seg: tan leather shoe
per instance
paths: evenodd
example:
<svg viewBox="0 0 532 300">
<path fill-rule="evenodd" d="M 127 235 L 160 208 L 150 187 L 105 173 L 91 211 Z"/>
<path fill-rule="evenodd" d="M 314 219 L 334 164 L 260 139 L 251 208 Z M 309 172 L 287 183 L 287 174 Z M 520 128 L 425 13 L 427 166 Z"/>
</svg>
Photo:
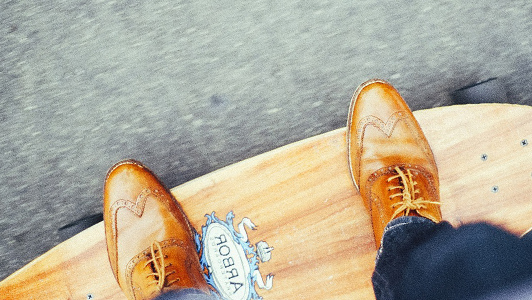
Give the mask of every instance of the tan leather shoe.
<svg viewBox="0 0 532 300">
<path fill-rule="evenodd" d="M 209 294 L 209 288 L 204 278 L 200 265 L 193 238 L 192 228 L 187 218 L 176 200 L 151 171 L 138 162 L 130 160 L 117 163 L 108 173 L 104 188 L 104 222 L 109 258 L 113 272 L 121 288 L 129 299 L 153 299 L 164 291 L 188 288 L 196 288 Z"/>
<path fill-rule="evenodd" d="M 439 187 L 438 172 L 432 151 L 420 127 L 408 106 L 396 90 L 388 83 L 382 80 L 376 79 L 363 83 L 356 91 L 351 102 L 347 128 L 347 137 L 349 165 L 353 181 L 360 193 L 371 216 L 377 246 L 379 248 L 384 229 L 388 222 L 398 217 L 405 216 L 421 216 L 436 222 L 441 222 L 441 214 L 439 206 Z"/>
</svg>

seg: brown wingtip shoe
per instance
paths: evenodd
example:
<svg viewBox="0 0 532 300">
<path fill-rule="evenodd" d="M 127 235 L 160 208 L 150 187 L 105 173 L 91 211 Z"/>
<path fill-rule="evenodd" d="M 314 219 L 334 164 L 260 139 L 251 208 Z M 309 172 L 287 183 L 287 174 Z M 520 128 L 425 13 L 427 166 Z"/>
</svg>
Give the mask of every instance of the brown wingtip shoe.
<svg viewBox="0 0 532 300">
<path fill-rule="evenodd" d="M 152 172 L 140 163 L 133 160 L 127 160 L 119 163 L 112 167 L 106 177 L 104 189 L 104 222 L 108 253 L 112 269 L 121 288 L 129 299 L 153 299 L 164 291 L 188 288 L 194 288 L 209 293 L 209 288 L 204 278 L 200 265 L 193 238 L 192 227 L 177 201 Z"/>
<path fill-rule="evenodd" d="M 432 151 L 419 125 L 408 106 L 394 87 L 385 81 L 378 79 L 372 79 L 360 85 L 352 98 L 347 127 L 347 138 L 349 167 L 353 181 L 360 193 L 371 216 L 377 248 L 379 247 L 385 227 L 389 221 L 402 216 L 421 216 L 438 223 L 442 219 L 439 204 L 439 185 L 438 172 Z"/>
</svg>

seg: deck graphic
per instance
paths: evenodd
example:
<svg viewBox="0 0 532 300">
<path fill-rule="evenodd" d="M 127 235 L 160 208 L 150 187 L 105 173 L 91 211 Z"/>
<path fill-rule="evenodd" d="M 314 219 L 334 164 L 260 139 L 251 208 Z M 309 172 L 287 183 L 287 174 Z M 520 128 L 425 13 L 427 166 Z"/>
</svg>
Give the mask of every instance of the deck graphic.
<svg viewBox="0 0 532 300">
<path fill-rule="evenodd" d="M 213 213 L 206 215 L 207 219 L 206 225 L 202 226 L 201 235 L 196 232 L 195 237 L 197 250 L 200 255 L 200 263 L 209 273 L 205 275 L 208 283 L 217 290 L 222 298 L 230 300 L 239 300 L 262 299 L 258 294 L 256 288 L 270 290 L 273 284 L 273 275 L 269 273 L 264 281 L 259 269 L 259 263 L 267 262 L 271 259 L 273 247 L 269 246 L 266 241 L 260 241 L 256 245 L 252 245 L 248 238 L 246 227 L 253 230 L 257 227 L 249 218 L 244 217 L 235 229 L 233 224 L 234 214 L 231 210 L 226 217 L 226 221 L 221 220 Z"/>
</svg>

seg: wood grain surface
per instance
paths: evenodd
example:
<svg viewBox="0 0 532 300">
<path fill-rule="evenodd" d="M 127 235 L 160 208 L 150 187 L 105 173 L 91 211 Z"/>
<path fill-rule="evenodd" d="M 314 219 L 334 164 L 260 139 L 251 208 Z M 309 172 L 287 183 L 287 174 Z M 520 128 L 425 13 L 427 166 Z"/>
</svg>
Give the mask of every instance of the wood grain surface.
<svg viewBox="0 0 532 300">
<path fill-rule="evenodd" d="M 248 231 L 250 241 L 257 242 L 263 240 L 275 248 L 270 261 L 259 264 L 262 275 L 274 273 L 273 289 L 257 291 L 265 299 L 374 299 L 370 280 L 376 251 L 369 217 L 349 175 L 344 128 L 277 149 L 216 171 L 172 189 L 198 232 L 206 221 L 205 215 L 214 212 L 222 219 L 232 210 L 237 221 L 247 216 L 258 226 L 257 230 Z M 501 226 L 516 234 L 521 234 L 532 225 L 532 144 L 532 108 L 527 106 L 496 104 L 471 105 L 443 107 L 414 112 L 425 133 L 434 152 L 439 169 L 443 217 L 455 225 L 470 222 L 485 221 Z M 111 272 L 105 246 L 103 224 L 99 223 L 57 246 L 0 283 L 0 299 L 125 299 Z"/>
</svg>

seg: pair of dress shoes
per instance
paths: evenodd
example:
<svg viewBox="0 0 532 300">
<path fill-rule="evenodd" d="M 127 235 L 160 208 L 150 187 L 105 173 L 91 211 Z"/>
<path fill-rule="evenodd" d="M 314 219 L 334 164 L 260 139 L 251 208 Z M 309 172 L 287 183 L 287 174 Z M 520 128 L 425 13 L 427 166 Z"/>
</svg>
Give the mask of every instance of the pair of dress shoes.
<svg viewBox="0 0 532 300">
<path fill-rule="evenodd" d="M 191 226 L 179 203 L 150 170 L 137 161 L 127 160 L 114 165 L 106 176 L 104 191 L 104 220 L 109 258 L 113 272 L 121 288 L 129 299 L 152 299 L 166 291 L 193 288 L 210 294 L 210 289 L 204 278 L 196 250 Z M 360 193 L 371 216 L 376 242 L 379 246 L 386 225 L 390 220 L 403 216 L 421 216 L 436 222 L 440 222 L 438 173 L 432 152 L 422 131 L 409 108 L 396 90 L 387 82 L 380 80 L 370 80 L 359 87 L 352 98 L 347 128 L 348 161 L 353 181 Z"/>
</svg>

